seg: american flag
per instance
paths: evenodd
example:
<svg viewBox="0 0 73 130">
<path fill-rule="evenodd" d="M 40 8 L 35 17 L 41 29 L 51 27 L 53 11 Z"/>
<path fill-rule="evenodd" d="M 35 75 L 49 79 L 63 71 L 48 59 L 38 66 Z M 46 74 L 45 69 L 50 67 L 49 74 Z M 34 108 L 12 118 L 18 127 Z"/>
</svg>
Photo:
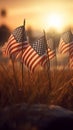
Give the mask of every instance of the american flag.
<svg viewBox="0 0 73 130">
<path fill-rule="evenodd" d="M 40 63 L 41 64 L 42 64 L 46 56 L 46 46 L 44 38 L 44 36 L 43 36 L 34 42 L 29 44 L 29 45 L 24 52 L 22 56 L 22 60 L 29 69 L 30 71 L 34 71 Z"/>
<path fill-rule="evenodd" d="M 47 45 L 45 39 L 45 37 L 43 36 L 41 37 L 37 40 L 34 42 L 30 43 L 26 50 L 24 52 L 22 56 L 22 60 L 29 69 L 29 70 L 34 71 L 36 69 L 39 64 L 43 66 L 45 66 L 45 64 L 49 61 L 47 60 L 51 60 L 55 55 L 55 51 L 54 50 L 52 51 L 48 46 L 48 55 L 47 52 Z"/>
<path fill-rule="evenodd" d="M 59 47 L 59 53 L 65 54 L 63 53 L 69 52 L 69 49 L 71 49 L 73 45 L 73 41 L 69 43 L 65 43 L 65 42 L 61 37 Z"/>
<path fill-rule="evenodd" d="M 52 60 L 55 56 L 56 58 L 56 52 L 54 46 L 54 41 L 52 37 L 50 37 L 47 41 L 47 54 L 46 58 L 43 63 L 43 67 L 44 66 L 48 63 L 51 61 L 49 60 Z"/>
<path fill-rule="evenodd" d="M 69 50 L 72 46 L 73 40 L 72 41 L 73 37 L 70 31 L 63 33 L 60 40 L 59 47 L 59 52 L 63 54 L 69 51 Z"/>
<path fill-rule="evenodd" d="M 62 36 L 60 40 L 59 48 L 59 52 L 62 54 L 66 53 L 67 51 L 69 54 L 69 65 L 72 70 L 73 66 L 73 36 L 71 32 L 69 31 L 67 32 L 65 32 Z"/>
<path fill-rule="evenodd" d="M 28 45 L 27 41 L 26 34 L 24 26 L 20 26 L 16 28 L 12 33 L 9 38 L 7 43 L 2 47 L 3 53 L 7 56 L 11 57 L 18 58 L 20 57 L 22 53 L 22 48 L 24 50 Z"/>
</svg>

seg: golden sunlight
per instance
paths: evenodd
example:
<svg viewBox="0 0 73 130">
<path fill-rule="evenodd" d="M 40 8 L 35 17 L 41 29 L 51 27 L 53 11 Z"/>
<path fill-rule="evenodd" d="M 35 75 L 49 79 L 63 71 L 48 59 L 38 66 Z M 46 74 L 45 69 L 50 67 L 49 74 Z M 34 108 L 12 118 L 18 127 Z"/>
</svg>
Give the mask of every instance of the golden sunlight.
<svg viewBox="0 0 73 130">
<path fill-rule="evenodd" d="M 51 14 L 47 17 L 46 16 L 46 21 L 43 21 L 46 23 L 46 27 L 44 28 L 48 27 L 49 29 L 50 27 L 55 29 L 59 32 L 61 32 L 63 29 L 64 24 L 63 19 L 63 17 L 62 16 L 58 14 L 53 13 Z"/>
</svg>

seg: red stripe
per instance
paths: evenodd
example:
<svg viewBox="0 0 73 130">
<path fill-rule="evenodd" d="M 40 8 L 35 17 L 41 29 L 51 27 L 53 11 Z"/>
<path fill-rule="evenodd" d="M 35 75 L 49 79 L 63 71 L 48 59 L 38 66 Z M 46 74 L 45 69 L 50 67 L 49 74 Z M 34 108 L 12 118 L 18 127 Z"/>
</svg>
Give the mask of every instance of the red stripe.
<svg viewBox="0 0 73 130">
<path fill-rule="evenodd" d="M 32 66 L 36 60 L 37 61 L 39 58 L 39 54 L 37 58 L 33 60 L 32 64 L 30 66 L 30 70 L 34 71 L 35 68 L 38 64 L 39 63 L 35 64 L 35 65 L 33 69 L 32 70 Z"/>
<path fill-rule="evenodd" d="M 28 63 L 27 64 L 28 67 L 31 60 L 32 62 L 32 59 L 36 56 L 36 52 L 34 55 L 33 54 L 31 58 L 30 58 Z"/>
<path fill-rule="evenodd" d="M 27 53 L 27 57 L 25 62 L 27 62 L 28 58 L 30 58 L 30 56 L 34 51 L 33 49 L 29 54 L 29 56 Z M 27 65 L 28 67 L 28 62 Z"/>
<path fill-rule="evenodd" d="M 42 59 L 41 57 L 40 61 L 37 62 L 32 70 L 34 73 L 34 71 L 36 68 L 40 63 L 41 61 L 42 63 Z"/>
<path fill-rule="evenodd" d="M 22 59 L 24 60 L 25 56 L 26 56 L 26 54 L 28 54 L 29 50 L 32 49 L 28 46 L 23 54 Z M 29 49 L 28 49 L 29 48 Z M 28 50 L 28 51 L 27 51 Z"/>
</svg>

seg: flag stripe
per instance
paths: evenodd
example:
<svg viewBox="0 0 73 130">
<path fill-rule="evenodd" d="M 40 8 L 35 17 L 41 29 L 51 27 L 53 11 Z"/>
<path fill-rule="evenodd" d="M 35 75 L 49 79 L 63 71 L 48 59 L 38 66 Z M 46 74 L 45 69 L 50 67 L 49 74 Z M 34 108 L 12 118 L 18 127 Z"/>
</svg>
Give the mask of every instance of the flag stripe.
<svg viewBox="0 0 73 130">
<path fill-rule="evenodd" d="M 27 66 L 30 66 L 31 62 L 34 58 L 36 56 L 36 52 L 33 51 L 33 53 L 31 53 L 30 57 L 29 57 L 27 62 Z"/>
<path fill-rule="evenodd" d="M 59 48 L 59 52 L 63 54 L 69 51 L 69 49 L 73 47 L 73 42 L 67 43 L 66 44 L 62 38 L 60 41 Z"/>
<path fill-rule="evenodd" d="M 35 70 L 35 69 L 38 65 L 39 64 L 43 61 L 42 60 L 43 56 L 42 59 L 40 56 L 39 59 L 38 57 L 36 61 L 38 62 L 33 62 L 34 63 L 32 67 L 33 71 Z"/>
<path fill-rule="evenodd" d="M 73 57 L 70 57 L 69 62 L 70 65 L 70 69 L 73 69 Z"/>
<path fill-rule="evenodd" d="M 23 56 L 25 59 L 25 65 L 26 63 L 26 62 L 29 57 L 33 51 L 33 49 L 29 46 L 25 51 L 23 55 Z"/>
<path fill-rule="evenodd" d="M 32 71 L 34 71 L 34 70 L 40 62 L 42 59 L 43 58 L 39 56 L 33 48 L 29 45 L 29 47 L 25 50 L 23 54 L 22 59 L 27 67 Z"/>
<path fill-rule="evenodd" d="M 73 36 L 71 32 L 65 32 L 64 35 L 62 35 L 59 46 L 59 51 L 62 55 L 63 54 L 67 52 L 69 53 L 69 66 L 72 70 L 73 68 Z"/>
</svg>

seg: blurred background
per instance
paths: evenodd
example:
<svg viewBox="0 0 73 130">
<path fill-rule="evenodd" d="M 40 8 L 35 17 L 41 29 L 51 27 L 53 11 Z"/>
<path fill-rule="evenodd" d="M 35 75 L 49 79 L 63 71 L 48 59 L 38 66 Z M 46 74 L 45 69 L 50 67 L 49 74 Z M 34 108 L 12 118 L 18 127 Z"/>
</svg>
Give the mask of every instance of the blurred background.
<svg viewBox="0 0 73 130">
<path fill-rule="evenodd" d="M 18 26 L 22 24 L 23 24 L 24 17 L 26 20 L 26 26 L 30 26 L 35 29 L 38 30 L 36 29 L 40 30 L 38 29 L 43 29 L 43 28 L 48 30 L 50 28 L 54 28 L 59 32 L 61 32 L 66 26 L 73 25 L 73 19 L 72 15 L 73 7 L 73 0 L 36 0 L 38 1 L 30 0 L 20 0 L 22 1 L 18 0 L 0 0 L 0 25 L 5 23 L 7 25 L 11 28 L 13 29 Z"/>
<path fill-rule="evenodd" d="M 0 0 L 0 45 L 3 45 L 8 39 L 12 31 L 13 30 L 17 27 L 24 24 L 23 23 L 24 19 L 26 20 L 26 26 L 25 26 L 27 30 L 29 38 L 31 42 L 37 38 L 35 37 L 39 37 L 38 36 L 42 35 L 43 31 L 44 28 L 47 33 L 47 39 L 51 38 L 52 40 L 49 44 L 52 49 L 56 48 L 57 57 L 57 61 L 59 61 L 58 65 L 59 63 L 61 66 L 61 62 L 62 60 L 62 64 L 66 64 L 67 58 L 66 54 L 65 56 L 63 56 L 58 54 L 57 50 L 59 43 L 60 36 L 62 32 L 63 32 L 69 28 L 73 31 L 73 19 L 72 15 L 73 7 L 73 0 L 36 0 L 38 1 L 30 0 L 10 0 Z"/>
</svg>

